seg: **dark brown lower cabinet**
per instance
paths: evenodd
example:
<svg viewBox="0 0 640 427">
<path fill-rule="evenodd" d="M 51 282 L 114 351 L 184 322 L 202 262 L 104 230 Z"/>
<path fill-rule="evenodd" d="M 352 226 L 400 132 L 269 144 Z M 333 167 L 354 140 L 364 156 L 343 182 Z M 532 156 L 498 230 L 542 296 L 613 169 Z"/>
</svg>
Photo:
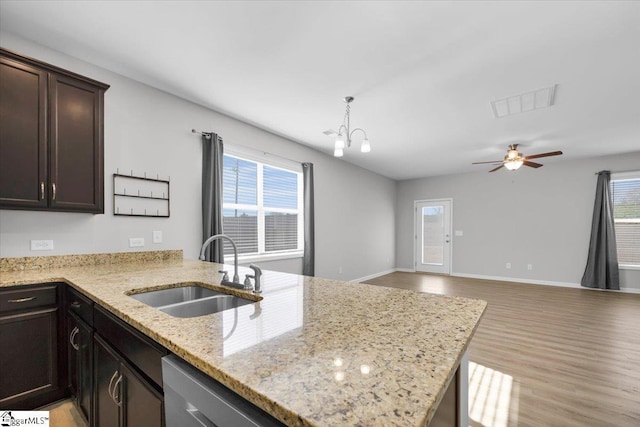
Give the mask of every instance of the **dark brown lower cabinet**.
<svg viewBox="0 0 640 427">
<path fill-rule="evenodd" d="M 75 403 L 87 422 L 91 425 L 92 404 L 92 392 L 93 340 L 93 329 L 85 322 L 70 311 L 67 315 L 68 347 L 69 387 L 71 392 L 75 397 Z"/>
<path fill-rule="evenodd" d="M 159 427 L 163 425 L 164 408 L 163 396 L 116 352 L 106 341 L 97 334 L 94 337 L 94 371 L 95 397 L 94 406 L 95 410 L 94 425 L 98 427 L 134 427 Z"/>
<path fill-rule="evenodd" d="M 33 409 L 64 397 L 67 391 L 64 379 L 66 375 L 66 362 L 63 347 L 59 344 L 61 336 L 58 332 L 64 327 L 60 326 L 58 284 L 36 286 L 25 286 L 17 288 L 8 288 L 0 292 L 0 408 L 13 409 Z"/>
<path fill-rule="evenodd" d="M 104 309 L 94 304 L 90 299 L 63 283 L 0 288 L 0 409 L 32 410 L 72 395 L 78 408 L 90 426 L 109 427 L 164 427 L 164 399 L 162 391 L 161 358 L 169 353 L 166 349 Z"/>
</svg>

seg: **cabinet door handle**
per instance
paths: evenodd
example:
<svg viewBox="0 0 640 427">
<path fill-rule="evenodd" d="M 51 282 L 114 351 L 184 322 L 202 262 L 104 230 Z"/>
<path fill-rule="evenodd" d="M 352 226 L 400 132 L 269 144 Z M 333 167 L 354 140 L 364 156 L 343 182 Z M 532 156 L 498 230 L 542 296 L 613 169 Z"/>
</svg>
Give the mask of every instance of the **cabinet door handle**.
<svg viewBox="0 0 640 427">
<path fill-rule="evenodd" d="M 120 383 L 121 384 L 122 383 L 123 375 L 121 374 L 117 380 L 114 385 L 114 401 L 119 408 L 122 404 L 122 399 L 120 395 L 121 394 L 118 389 Z M 118 391 L 118 392 L 116 396 L 116 391 Z"/>
<path fill-rule="evenodd" d="M 73 348 L 77 351 L 79 350 L 79 345 L 74 342 L 75 337 L 76 337 L 79 332 L 79 330 L 77 326 L 75 327 L 74 327 L 70 335 L 69 340 L 70 343 Z"/>
<path fill-rule="evenodd" d="M 16 299 L 12 299 L 8 300 L 8 303 L 21 303 L 35 300 L 38 297 L 35 297 L 31 296 L 33 297 L 28 297 Z"/>
<path fill-rule="evenodd" d="M 81 305 L 80 302 L 76 301 L 74 301 L 70 303 L 71 307 L 76 308 L 80 308 Z"/>
<path fill-rule="evenodd" d="M 45 184 L 46 183 L 42 182 L 40 184 L 40 200 L 44 200 L 45 194 Z"/>
<path fill-rule="evenodd" d="M 114 379 L 115 379 L 118 374 L 118 370 L 116 370 L 113 374 L 110 380 L 108 388 L 108 392 L 113 401 L 117 404 L 114 394 L 115 388 L 112 392 L 112 387 Z"/>
<path fill-rule="evenodd" d="M 54 183 L 52 183 L 52 200 L 55 200 L 56 198 L 56 184 Z"/>
</svg>

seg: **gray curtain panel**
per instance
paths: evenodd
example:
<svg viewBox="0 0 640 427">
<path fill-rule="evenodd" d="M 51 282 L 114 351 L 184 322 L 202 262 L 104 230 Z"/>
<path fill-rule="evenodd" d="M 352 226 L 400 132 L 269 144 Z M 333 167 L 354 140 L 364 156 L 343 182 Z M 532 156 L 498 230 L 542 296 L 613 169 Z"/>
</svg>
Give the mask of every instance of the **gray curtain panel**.
<svg viewBox="0 0 640 427">
<path fill-rule="evenodd" d="M 304 223 L 304 244 L 303 267 L 303 275 L 308 276 L 315 276 L 315 240 L 314 231 L 315 227 L 314 212 L 314 188 L 313 167 L 313 163 L 302 163 L 303 177 L 303 187 Z"/>
<path fill-rule="evenodd" d="M 214 133 L 204 133 L 202 137 L 203 148 L 202 185 L 202 214 L 203 226 L 202 243 L 211 236 L 223 233 L 223 214 L 222 210 L 223 198 L 223 142 L 221 137 Z M 222 240 L 215 240 L 207 249 L 205 256 L 205 260 L 211 262 L 224 263 L 224 249 Z"/>
<path fill-rule="evenodd" d="M 587 264 L 581 282 L 583 287 L 619 290 L 619 275 L 617 251 L 613 214 L 613 208 L 610 193 L 610 171 L 600 171 L 598 175 L 590 241 Z"/>
</svg>

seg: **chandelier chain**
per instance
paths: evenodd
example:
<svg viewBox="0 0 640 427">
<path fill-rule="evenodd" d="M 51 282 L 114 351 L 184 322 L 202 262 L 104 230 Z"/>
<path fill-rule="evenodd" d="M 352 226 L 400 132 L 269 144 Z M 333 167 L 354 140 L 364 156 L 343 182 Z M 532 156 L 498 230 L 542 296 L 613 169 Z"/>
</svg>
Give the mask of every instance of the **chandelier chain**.
<svg viewBox="0 0 640 427">
<path fill-rule="evenodd" d="M 350 137 L 349 133 L 350 129 L 350 104 L 348 103 L 347 102 L 345 115 L 343 121 L 343 126 L 345 126 L 346 130 L 346 136 L 349 142 L 350 142 Z"/>
</svg>

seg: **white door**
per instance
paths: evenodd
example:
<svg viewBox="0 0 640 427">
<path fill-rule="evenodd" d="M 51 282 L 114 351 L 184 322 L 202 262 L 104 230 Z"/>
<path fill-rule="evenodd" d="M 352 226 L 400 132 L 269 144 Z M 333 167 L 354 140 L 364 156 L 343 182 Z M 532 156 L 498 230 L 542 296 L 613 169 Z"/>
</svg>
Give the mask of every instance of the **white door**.
<svg viewBox="0 0 640 427">
<path fill-rule="evenodd" d="M 451 274 L 451 199 L 443 200 L 415 201 L 415 267 L 416 271 L 444 274 Z"/>
</svg>

